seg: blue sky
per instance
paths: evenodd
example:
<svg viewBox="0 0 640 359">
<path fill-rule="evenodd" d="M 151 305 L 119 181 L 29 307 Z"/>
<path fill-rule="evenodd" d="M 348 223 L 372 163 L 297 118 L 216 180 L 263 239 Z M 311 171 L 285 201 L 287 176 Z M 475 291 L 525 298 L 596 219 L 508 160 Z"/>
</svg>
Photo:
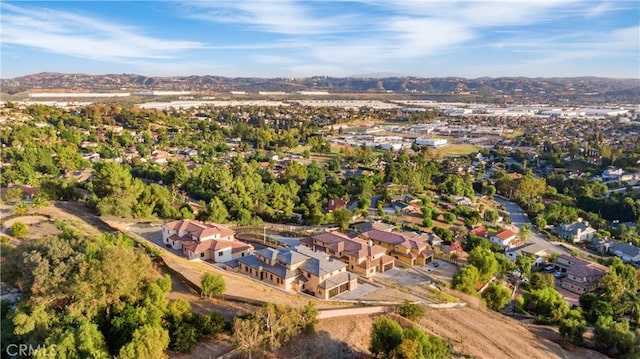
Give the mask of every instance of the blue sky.
<svg viewBox="0 0 640 359">
<path fill-rule="evenodd" d="M 94 74 L 135 73 L 150 76 L 188 75 L 252 76 L 263 77 L 348 76 L 382 73 L 428 77 L 457 76 L 461 77 L 506 76 L 546 77 L 561 76 L 594 76 L 640 78 L 640 1 L 554 0 L 473 1 L 423 0 L 296 1 L 292 0 L 260 1 L 230 0 L 226 1 L 78 1 L 1 1 L 0 27 L 2 79 L 45 71 Z"/>
</svg>

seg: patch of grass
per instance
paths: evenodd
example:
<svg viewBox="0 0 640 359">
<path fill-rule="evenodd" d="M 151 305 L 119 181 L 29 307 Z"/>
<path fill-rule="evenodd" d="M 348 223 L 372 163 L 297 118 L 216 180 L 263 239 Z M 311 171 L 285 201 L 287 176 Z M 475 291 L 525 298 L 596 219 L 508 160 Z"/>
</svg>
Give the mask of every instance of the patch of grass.
<svg viewBox="0 0 640 359">
<path fill-rule="evenodd" d="M 460 301 L 457 298 L 450 295 L 446 293 L 441 291 L 438 289 L 431 286 L 426 286 L 426 289 L 431 293 L 432 293 L 437 300 L 443 303 L 456 303 Z"/>
<path fill-rule="evenodd" d="M 444 147 L 436 149 L 438 153 L 444 156 L 460 156 L 469 154 L 480 150 L 480 147 L 470 144 L 450 144 Z"/>
</svg>

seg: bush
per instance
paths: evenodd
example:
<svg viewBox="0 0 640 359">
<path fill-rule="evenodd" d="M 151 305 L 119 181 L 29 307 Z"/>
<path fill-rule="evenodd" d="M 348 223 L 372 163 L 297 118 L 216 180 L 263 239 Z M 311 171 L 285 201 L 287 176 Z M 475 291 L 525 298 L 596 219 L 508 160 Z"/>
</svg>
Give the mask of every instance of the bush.
<svg viewBox="0 0 640 359">
<path fill-rule="evenodd" d="M 209 273 L 205 273 L 201 281 L 202 288 L 201 295 L 209 297 L 214 296 L 219 296 L 223 294 L 226 289 L 226 286 L 223 277 L 220 275 Z"/>
<path fill-rule="evenodd" d="M 398 306 L 398 314 L 410 320 L 415 321 L 419 319 L 424 315 L 425 311 L 421 305 L 406 300 Z"/>
<path fill-rule="evenodd" d="M 24 236 L 28 233 L 29 229 L 27 225 L 21 222 L 15 222 L 11 227 L 11 235 L 19 238 Z"/>
</svg>

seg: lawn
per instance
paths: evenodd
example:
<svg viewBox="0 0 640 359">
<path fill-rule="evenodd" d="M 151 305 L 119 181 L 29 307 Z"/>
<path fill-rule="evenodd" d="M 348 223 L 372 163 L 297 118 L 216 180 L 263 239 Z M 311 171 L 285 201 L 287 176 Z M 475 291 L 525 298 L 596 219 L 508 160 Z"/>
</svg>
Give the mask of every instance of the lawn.
<svg viewBox="0 0 640 359">
<path fill-rule="evenodd" d="M 460 156 L 469 154 L 480 150 L 480 147 L 470 144 L 450 144 L 441 148 L 437 148 L 436 151 L 440 154 L 444 156 Z"/>
</svg>

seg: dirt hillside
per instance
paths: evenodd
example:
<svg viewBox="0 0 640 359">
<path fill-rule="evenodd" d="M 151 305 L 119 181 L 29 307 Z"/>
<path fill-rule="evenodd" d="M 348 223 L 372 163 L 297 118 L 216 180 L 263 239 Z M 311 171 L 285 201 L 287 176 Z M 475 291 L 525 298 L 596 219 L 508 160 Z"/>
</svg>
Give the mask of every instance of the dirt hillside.
<svg viewBox="0 0 640 359">
<path fill-rule="evenodd" d="M 606 357 L 596 352 L 581 348 L 563 348 L 550 340 L 532 333 L 527 327 L 512 319 L 483 309 L 464 308 L 447 310 L 429 310 L 419 324 L 428 332 L 439 336 L 453 344 L 454 358 L 528 359 L 539 358 L 543 359 L 558 358 L 572 359 L 585 358 L 596 358 L 601 359 Z M 276 354 L 273 358 L 367 358 L 369 354 L 368 348 L 372 324 L 378 316 L 363 315 L 324 319 L 316 326 L 316 333 L 303 335 L 295 339 Z"/>
</svg>

